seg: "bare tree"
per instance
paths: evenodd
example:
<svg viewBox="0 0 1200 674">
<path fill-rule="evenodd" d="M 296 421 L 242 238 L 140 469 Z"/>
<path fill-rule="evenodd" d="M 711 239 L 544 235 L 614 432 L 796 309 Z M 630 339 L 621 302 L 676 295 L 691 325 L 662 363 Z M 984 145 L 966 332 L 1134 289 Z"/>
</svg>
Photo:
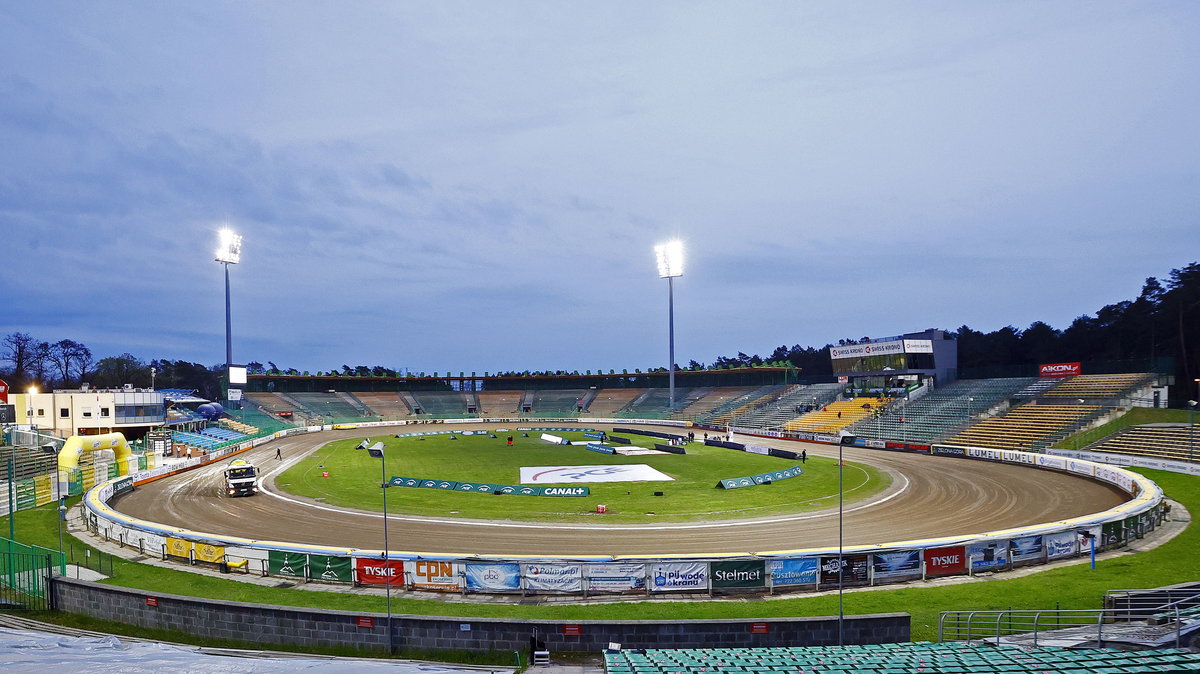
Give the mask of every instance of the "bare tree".
<svg viewBox="0 0 1200 674">
<path fill-rule="evenodd" d="M 25 379 L 29 376 L 37 342 L 32 336 L 26 333 L 15 332 L 7 335 L 0 342 L 0 359 L 12 364 L 11 373 L 14 379 L 19 381 L 23 384 Z"/>
<path fill-rule="evenodd" d="M 89 368 L 93 361 L 90 349 L 74 340 L 64 339 L 54 344 L 49 347 L 49 360 L 59 375 L 59 381 L 63 386 L 67 386 L 74 382 L 73 373 L 83 375 L 82 369 L 85 365 Z"/>
</svg>

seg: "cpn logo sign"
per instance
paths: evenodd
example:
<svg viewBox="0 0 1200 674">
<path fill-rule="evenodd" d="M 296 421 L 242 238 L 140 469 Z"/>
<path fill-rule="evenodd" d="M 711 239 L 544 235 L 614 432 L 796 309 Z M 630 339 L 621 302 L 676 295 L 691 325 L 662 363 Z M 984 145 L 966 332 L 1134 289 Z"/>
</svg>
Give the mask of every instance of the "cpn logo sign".
<svg viewBox="0 0 1200 674">
<path fill-rule="evenodd" d="M 645 464 L 636 464 L 632 465 L 604 465 L 525 467 L 520 467 L 520 480 L 522 484 L 552 484 L 592 482 L 666 481 L 673 481 L 671 477 Z"/>
<path fill-rule="evenodd" d="M 1067 377 L 1081 375 L 1081 363 L 1077 362 L 1071 363 L 1041 364 L 1039 370 L 1039 377 Z"/>
</svg>

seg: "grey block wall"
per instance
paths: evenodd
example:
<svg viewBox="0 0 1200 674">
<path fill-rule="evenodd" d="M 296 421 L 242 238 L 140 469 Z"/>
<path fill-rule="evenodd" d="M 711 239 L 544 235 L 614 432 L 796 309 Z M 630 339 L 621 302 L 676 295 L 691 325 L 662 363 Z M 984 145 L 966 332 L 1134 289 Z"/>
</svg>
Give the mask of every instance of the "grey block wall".
<svg viewBox="0 0 1200 674">
<path fill-rule="evenodd" d="M 556 621 L 392 615 L 392 631 L 395 648 L 480 651 L 526 650 L 534 634 L 553 652 L 596 652 L 617 641 L 625 648 L 696 648 L 828 645 L 837 643 L 837 617 L 810 617 L 763 619 L 650 621 Z M 314 646 L 346 646 L 382 650 L 387 648 L 387 618 L 384 614 L 316 610 L 155 594 L 67 578 L 54 578 L 51 590 L 58 610 L 155 629 L 175 630 L 205 637 L 231 639 L 267 647 L 279 645 Z M 902 642 L 910 639 L 910 616 L 904 612 L 844 617 L 845 644 Z M 752 633 L 753 623 L 765 623 L 767 633 Z M 373 619 L 374 627 L 359 627 L 359 618 Z M 577 625 L 579 635 L 565 635 Z"/>
</svg>

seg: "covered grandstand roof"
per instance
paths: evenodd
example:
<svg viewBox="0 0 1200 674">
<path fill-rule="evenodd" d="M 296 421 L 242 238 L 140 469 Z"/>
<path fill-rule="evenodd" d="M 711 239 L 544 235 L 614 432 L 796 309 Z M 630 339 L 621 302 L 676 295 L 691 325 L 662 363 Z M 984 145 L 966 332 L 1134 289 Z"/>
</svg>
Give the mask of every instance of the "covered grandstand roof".
<svg viewBox="0 0 1200 674">
<path fill-rule="evenodd" d="M 157 392 L 163 395 L 164 399 L 169 402 L 178 404 L 207 403 L 211 401 L 196 396 L 196 391 L 188 389 L 158 389 Z"/>
</svg>

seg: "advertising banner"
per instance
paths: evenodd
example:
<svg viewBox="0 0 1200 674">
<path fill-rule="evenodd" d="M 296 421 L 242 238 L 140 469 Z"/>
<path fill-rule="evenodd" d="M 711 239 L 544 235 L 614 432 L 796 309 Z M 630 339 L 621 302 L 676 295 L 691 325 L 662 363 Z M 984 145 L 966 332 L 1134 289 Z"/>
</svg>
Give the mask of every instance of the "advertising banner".
<svg viewBox="0 0 1200 674">
<path fill-rule="evenodd" d="M 925 571 L 927 577 L 964 574 L 967 569 L 967 558 L 965 546 L 950 546 L 938 548 L 929 548 L 924 551 Z"/>
<path fill-rule="evenodd" d="M 919 576 L 921 572 L 921 550 L 907 550 L 905 551 L 897 551 L 877 553 L 872 554 L 874 578 L 894 578 Z"/>
<path fill-rule="evenodd" d="M 932 340 L 914 340 L 906 339 L 903 340 L 904 350 L 907 353 L 925 353 L 932 354 L 933 352 Z"/>
<path fill-rule="evenodd" d="M 836 360 L 840 359 L 904 353 L 904 342 L 899 340 L 887 342 L 877 342 L 865 344 L 851 345 L 836 347 L 830 347 L 830 353 L 831 359 Z"/>
<path fill-rule="evenodd" d="M 308 555 L 302 553 L 268 550 L 268 572 L 272 575 L 299 578 L 307 578 Z"/>
<path fill-rule="evenodd" d="M 1040 561 L 1044 553 L 1043 537 L 1040 535 L 1022 537 L 1014 538 L 1009 541 L 1009 554 L 1011 562 L 1032 561 Z"/>
<path fill-rule="evenodd" d="M 1078 535 L 1073 531 L 1045 535 L 1045 539 L 1046 557 L 1048 560 L 1072 556 L 1078 551 Z"/>
<path fill-rule="evenodd" d="M 8 403 L 9 389 L 9 385 L 4 380 L 0 379 L 0 403 Z"/>
<path fill-rule="evenodd" d="M 670 591 L 707 590 L 709 585 L 708 566 L 706 562 L 674 562 L 670 563 L 658 563 L 650 565 L 651 591 Z"/>
<path fill-rule="evenodd" d="M 319 580 L 329 582 L 341 582 L 348 583 L 353 582 L 352 562 L 350 557 L 346 557 L 319 555 L 309 555 L 308 559 L 310 578 L 314 580 Z"/>
<path fill-rule="evenodd" d="M 615 448 L 598 443 L 590 442 L 586 444 L 586 449 L 596 452 L 606 454 L 615 454 Z"/>
<path fill-rule="evenodd" d="M 1081 374 L 1081 362 L 1073 362 L 1071 363 L 1041 364 L 1039 368 L 1039 377 L 1045 377 L 1049 378 L 1056 377 L 1069 377 Z"/>
<path fill-rule="evenodd" d="M 715 561 L 710 563 L 711 584 L 713 588 L 761 588 L 766 586 L 766 566 L 764 560 L 747 560 L 745 561 Z"/>
<path fill-rule="evenodd" d="M 1036 462 L 1039 466 L 1061 470 L 1066 470 L 1067 460 L 1063 457 L 1044 454 L 1039 454 L 1035 456 L 1037 460 Z"/>
<path fill-rule="evenodd" d="M 506 592 L 520 589 L 520 565 L 515 563 L 493 564 L 477 564 L 467 563 L 466 568 L 466 581 L 468 590 L 487 592 Z"/>
<path fill-rule="evenodd" d="M 545 466 L 520 467 L 520 484 L 551 484 L 593 482 L 669 481 L 674 481 L 671 477 L 645 464 L 624 465 Z"/>
<path fill-rule="evenodd" d="M 1125 542 L 1126 536 L 1122 522 L 1108 522 L 1102 524 L 1100 544 L 1106 548 L 1120 545 Z"/>
<path fill-rule="evenodd" d="M 842 555 L 840 570 L 843 586 L 864 585 L 869 582 L 869 556 L 865 554 L 856 554 L 852 555 Z M 820 561 L 821 566 L 820 581 L 822 587 L 834 586 L 838 585 L 839 575 L 839 560 L 837 556 L 821 556 Z"/>
<path fill-rule="evenodd" d="M 457 482 L 455 481 L 428 479 L 423 479 L 419 486 L 423 488 L 427 488 L 447 490 L 454 490 L 457 486 Z"/>
<path fill-rule="evenodd" d="M 367 585 L 384 585 L 401 586 L 405 585 L 404 568 L 404 561 L 390 559 L 386 560 L 357 558 L 355 568 L 357 583 Z"/>
<path fill-rule="evenodd" d="M 967 449 L 966 456 L 970 458 L 994 461 L 1003 461 L 1003 450 L 971 447 Z"/>
<path fill-rule="evenodd" d="M 521 564 L 521 572 L 525 589 L 570 592 L 582 592 L 582 566 L 577 564 Z"/>
<path fill-rule="evenodd" d="M 592 592 L 623 592 L 644 590 L 646 581 L 646 565 L 641 563 L 607 563 L 605 564 L 590 564 L 585 567 L 588 580 L 587 589 Z"/>
<path fill-rule="evenodd" d="M 1030 465 L 1036 465 L 1036 460 L 1038 455 L 1020 451 L 1004 450 L 1002 453 L 1003 461 L 1010 463 L 1018 463 Z"/>
<path fill-rule="evenodd" d="M 1128 493 L 1133 492 L 1133 479 L 1124 469 L 1112 468 L 1105 466 L 1096 466 L 1094 474 L 1096 478 L 1116 485 Z"/>
<path fill-rule="evenodd" d="M 166 555 L 190 559 L 190 555 L 193 545 L 191 541 L 183 539 L 171 537 L 166 537 Z"/>
<path fill-rule="evenodd" d="M 954 447 L 950 446 L 934 445 L 932 448 L 932 453 L 937 456 L 948 456 L 952 457 L 963 458 L 967 456 L 965 447 Z"/>
<path fill-rule="evenodd" d="M 818 580 L 819 562 L 818 558 L 809 557 L 807 558 L 799 558 L 770 560 L 769 565 L 772 586 L 779 586 L 806 585 L 815 584 Z"/>
<path fill-rule="evenodd" d="M 460 587 L 459 577 L 462 565 L 447 561 L 418 560 L 409 562 L 411 577 L 411 585 L 412 589 L 442 591 L 458 591 Z"/>
<path fill-rule="evenodd" d="M 194 543 L 194 558 L 198 561 L 217 564 L 222 561 L 225 554 L 225 547 L 213 545 L 205 543 Z"/>
<path fill-rule="evenodd" d="M 1005 568 L 1008 564 L 1008 545 L 1006 541 L 971 544 L 969 551 L 970 569 L 971 573 Z"/>
</svg>

